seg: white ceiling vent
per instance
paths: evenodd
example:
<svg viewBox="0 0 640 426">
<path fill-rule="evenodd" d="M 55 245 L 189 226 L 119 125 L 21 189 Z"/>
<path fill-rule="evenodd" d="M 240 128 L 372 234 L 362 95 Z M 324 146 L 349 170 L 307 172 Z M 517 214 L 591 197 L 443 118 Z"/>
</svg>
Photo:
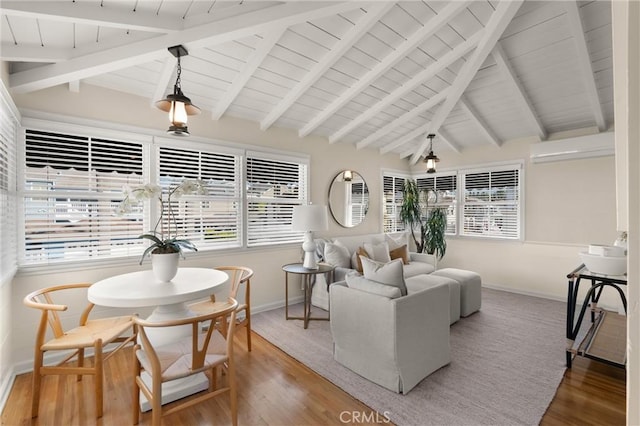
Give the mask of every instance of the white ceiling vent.
<svg viewBox="0 0 640 426">
<path fill-rule="evenodd" d="M 598 134 L 532 144 L 530 148 L 530 156 L 531 162 L 536 163 L 559 161 L 614 155 L 614 132 L 604 132 Z"/>
</svg>

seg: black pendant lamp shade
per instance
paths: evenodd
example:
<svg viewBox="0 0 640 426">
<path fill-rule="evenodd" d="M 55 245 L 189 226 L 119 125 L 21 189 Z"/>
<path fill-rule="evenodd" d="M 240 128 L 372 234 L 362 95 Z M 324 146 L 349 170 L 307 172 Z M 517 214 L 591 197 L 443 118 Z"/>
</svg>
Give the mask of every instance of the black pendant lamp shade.
<svg viewBox="0 0 640 426">
<path fill-rule="evenodd" d="M 190 99 L 184 95 L 181 89 L 181 65 L 180 60 L 181 56 L 185 56 L 189 54 L 181 44 L 168 49 L 177 59 L 177 76 L 173 93 L 168 95 L 163 99 L 155 103 L 156 108 L 169 113 L 170 126 L 167 133 L 179 136 L 189 136 L 187 125 L 187 116 L 192 115 L 196 115 L 200 113 L 200 109 L 196 106 L 192 104 Z"/>
<path fill-rule="evenodd" d="M 440 161 L 438 157 L 433 153 L 433 139 L 435 136 L 435 134 L 430 134 L 427 136 L 430 140 L 429 151 L 428 155 L 424 159 L 425 164 L 426 162 L 427 168 L 426 173 L 436 173 L 436 163 Z"/>
</svg>

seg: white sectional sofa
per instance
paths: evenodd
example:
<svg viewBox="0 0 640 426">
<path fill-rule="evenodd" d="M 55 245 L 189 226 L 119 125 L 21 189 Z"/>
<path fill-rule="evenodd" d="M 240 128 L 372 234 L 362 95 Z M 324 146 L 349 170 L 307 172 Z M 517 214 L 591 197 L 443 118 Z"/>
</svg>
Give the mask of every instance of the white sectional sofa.
<svg viewBox="0 0 640 426">
<path fill-rule="evenodd" d="M 386 242 L 391 249 L 404 245 L 409 246 L 409 234 L 404 232 L 392 234 L 369 234 L 353 236 L 334 237 L 328 240 L 319 239 L 315 240 L 318 254 L 322 261 L 330 264 L 332 259 L 337 262 L 334 274 L 334 282 L 345 280 L 346 274 L 356 271 L 356 258 L 355 254 L 359 248 L 368 245 L 377 245 Z M 405 278 L 434 272 L 436 268 L 436 256 L 427 254 L 409 251 L 410 262 L 404 265 L 404 274 Z M 327 310 L 329 309 L 329 299 L 328 286 L 323 276 L 319 275 L 313 288 L 311 301 L 312 305 Z M 333 256 L 325 256 L 326 243 L 339 244 L 348 251 L 348 267 L 345 258 L 341 261 Z"/>
</svg>

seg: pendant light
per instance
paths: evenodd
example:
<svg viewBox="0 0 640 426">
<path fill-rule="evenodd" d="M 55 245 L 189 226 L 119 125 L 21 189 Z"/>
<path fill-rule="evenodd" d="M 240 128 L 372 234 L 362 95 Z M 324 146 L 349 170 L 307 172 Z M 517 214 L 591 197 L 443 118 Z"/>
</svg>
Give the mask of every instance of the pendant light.
<svg viewBox="0 0 640 426">
<path fill-rule="evenodd" d="M 168 95 L 163 99 L 155 103 L 155 106 L 161 110 L 169 113 L 170 126 L 167 133 L 179 136 L 189 136 L 187 125 L 187 116 L 192 115 L 196 115 L 200 113 L 200 109 L 191 103 L 190 99 L 184 95 L 181 89 L 181 68 L 180 57 L 188 55 L 187 50 L 181 45 L 177 45 L 167 49 L 177 58 L 177 75 L 173 93 Z"/>
<path fill-rule="evenodd" d="M 436 163 L 440 161 L 438 157 L 433 153 L 433 139 L 435 136 L 435 134 L 430 134 L 426 137 L 430 140 L 429 151 L 428 155 L 424 159 L 425 164 L 426 162 L 427 168 L 426 173 L 436 173 Z"/>
</svg>

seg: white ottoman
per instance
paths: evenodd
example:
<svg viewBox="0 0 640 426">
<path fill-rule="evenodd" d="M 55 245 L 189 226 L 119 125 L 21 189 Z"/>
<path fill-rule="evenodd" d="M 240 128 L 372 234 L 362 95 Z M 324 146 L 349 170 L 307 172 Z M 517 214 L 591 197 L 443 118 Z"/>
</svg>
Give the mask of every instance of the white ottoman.
<svg viewBox="0 0 640 426">
<path fill-rule="evenodd" d="M 450 302 L 450 307 L 449 311 L 450 317 L 450 324 L 457 322 L 460 318 L 460 304 L 461 286 L 457 280 L 443 276 L 435 276 L 433 274 L 422 274 L 411 277 L 405 279 L 406 286 L 409 294 L 419 291 L 426 288 L 431 288 L 443 284 L 447 284 L 449 288 Z"/>
<path fill-rule="evenodd" d="M 459 282 L 460 286 L 460 316 L 465 317 L 481 309 L 481 279 L 480 275 L 474 272 L 470 271 L 452 268 L 444 268 L 433 272 L 432 275 L 443 276 Z"/>
</svg>

